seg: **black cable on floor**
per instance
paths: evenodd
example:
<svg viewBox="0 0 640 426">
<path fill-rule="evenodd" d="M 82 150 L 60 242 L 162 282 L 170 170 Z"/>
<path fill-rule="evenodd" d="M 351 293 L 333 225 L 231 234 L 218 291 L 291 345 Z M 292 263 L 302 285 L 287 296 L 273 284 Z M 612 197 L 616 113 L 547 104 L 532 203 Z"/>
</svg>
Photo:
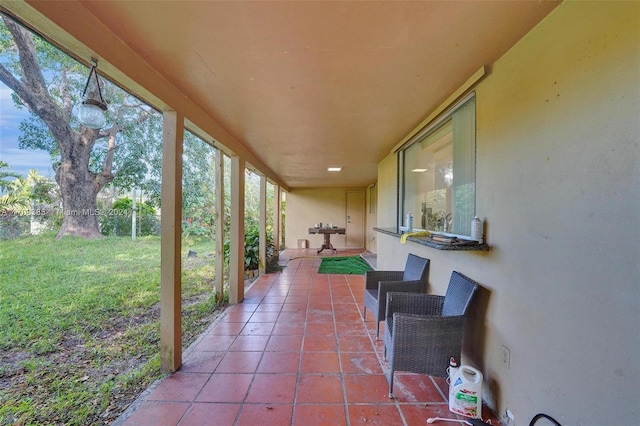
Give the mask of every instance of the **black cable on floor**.
<svg viewBox="0 0 640 426">
<path fill-rule="evenodd" d="M 539 419 L 544 418 L 552 422 L 557 426 L 562 426 L 559 422 L 550 416 L 546 414 L 542 413 L 539 413 L 534 416 L 531 421 L 529 425 L 529 426 L 533 426 Z"/>
</svg>

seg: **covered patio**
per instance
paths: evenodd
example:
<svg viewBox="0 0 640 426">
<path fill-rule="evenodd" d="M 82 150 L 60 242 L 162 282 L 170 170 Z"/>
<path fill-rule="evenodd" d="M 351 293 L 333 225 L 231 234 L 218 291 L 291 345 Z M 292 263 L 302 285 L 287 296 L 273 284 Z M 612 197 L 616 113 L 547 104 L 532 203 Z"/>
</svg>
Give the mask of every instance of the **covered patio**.
<svg viewBox="0 0 640 426">
<path fill-rule="evenodd" d="M 282 272 L 263 275 L 246 291 L 244 301 L 227 309 L 198 341 L 185 351 L 183 364 L 177 372 L 156 383 L 116 421 L 114 425 L 252 425 L 261 424 L 284 425 L 420 425 L 429 417 L 462 418 L 449 412 L 447 400 L 448 386 L 444 379 L 402 372 L 396 374 L 394 399 L 389 399 L 382 340 L 375 341 L 375 322 L 370 314 L 366 322 L 362 321 L 364 275 L 317 274 L 320 258 L 314 249 L 284 251 L 281 262 L 285 267 Z M 486 406 L 482 417 L 495 425 L 501 424 Z M 341 255 L 358 255 L 359 251 L 341 251 Z"/>
<path fill-rule="evenodd" d="M 595 1 L 393 2 L 181 2 L 0 0 L 3 11 L 86 63 L 98 57 L 102 74 L 163 113 L 161 308 L 161 353 L 163 371 L 174 373 L 147 393 L 118 421 L 123 424 L 423 424 L 428 416 L 448 414 L 444 382 L 423 376 L 398 374 L 396 400 L 387 399 L 380 342 L 374 342 L 375 322 L 362 323 L 362 277 L 317 275 L 319 238 L 307 232 L 317 222 L 332 223 L 347 229 L 331 243 L 339 249 L 365 249 L 377 255 L 378 270 L 399 270 L 410 252 L 431 259 L 428 292 L 443 295 L 450 272 L 460 270 L 482 285 L 479 314 L 467 325 L 474 337 L 464 349 L 462 360 L 484 371 L 483 401 L 501 415 L 514 413 L 517 426 L 526 425 L 539 411 L 555 415 L 564 426 L 592 424 L 635 425 L 640 412 L 634 397 L 640 377 L 640 308 L 639 146 L 640 134 L 640 3 Z M 183 353 L 181 341 L 180 271 L 182 136 L 187 129 L 231 158 L 229 308 L 199 341 Z M 466 167 L 438 168 L 439 179 L 455 186 L 457 176 L 465 176 L 467 216 L 452 220 L 455 227 L 469 226 L 474 215 L 484 220 L 483 237 L 488 250 L 441 250 L 401 236 L 407 213 L 413 212 L 416 227 L 433 230 L 429 223 L 439 212 L 439 230 L 449 229 L 450 210 L 426 207 L 439 196 L 451 205 L 456 195 L 446 189 L 424 186 L 427 168 L 411 162 L 439 146 L 435 136 L 465 111 Z M 284 234 L 288 264 L 282 273 L 262 275 L 250 289 L 244 289 L 244 176 L 246 168 L 260 174 L 262 188 L 271 182 L 278 202 L 286 192 L 286 221 L 275 221 L 274 241 Z M 261 256 L 264 260 L 265 210 L 261 211 Z M 308 251 L 294 252 L 298 241 L 309 242 Z"/>
</svg>

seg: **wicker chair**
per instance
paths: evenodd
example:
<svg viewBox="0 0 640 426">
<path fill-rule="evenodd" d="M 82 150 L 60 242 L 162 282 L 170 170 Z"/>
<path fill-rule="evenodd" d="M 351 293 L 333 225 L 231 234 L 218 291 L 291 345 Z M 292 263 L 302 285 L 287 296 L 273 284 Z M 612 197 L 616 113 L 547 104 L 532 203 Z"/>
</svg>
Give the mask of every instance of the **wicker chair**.
<svg viewBox="0 0 640 426">
<path fill-rule="evenodd" d="M 367 308 L 373 313 L 377 321 L 376 330 L 376 339 L 379 339 L 379 335 L 380 321 L 384 321 L 386 310 L 386 294 L 391 291 L 398 292 L 409 292 L 418 293 L 426 291 L 428 273 L 430 260 L 417 256 L 413 254 L 409 254 L 406 262 L 404 271 L 370 271 L 366 273 L 366 278 L 364 300 L 363 320 L 366 320 L 366 312 Z"/>
<path fill-rule="evenodd" d="M 384 357 L 389 363 L 388 381 L 389 385 L 389 397 L 393 398 L 393 380 L 395 371 L 405 371 L 442 377 L 446 377 L 446 371 L 449 365 L 451 356 L 460 362 L 464 326 L 467 310 L 478 287 L 476 282 L 453 270 L 445 296 L 409 293 L 401 293 L 391 292 L 387 294 L 386 328 L 384 338 Z"/>
</svg>

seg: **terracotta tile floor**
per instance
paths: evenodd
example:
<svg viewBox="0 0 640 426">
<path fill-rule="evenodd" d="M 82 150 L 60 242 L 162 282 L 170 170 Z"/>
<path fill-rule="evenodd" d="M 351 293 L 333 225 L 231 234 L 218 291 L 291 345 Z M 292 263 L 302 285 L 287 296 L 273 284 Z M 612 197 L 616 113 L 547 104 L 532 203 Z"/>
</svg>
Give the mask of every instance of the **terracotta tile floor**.
<svg viewBox="0 0 640 426">
<path fill-rule="evenodd" d="M 447 385 L 443 379 L 407 373 L 395 373 L 395 399 L 388 399 L 388 385 L 384 375 L 386 364 L 382 359 L 383 343 L 375 340 L 375 320 L 361 321 L 364 277 L 357 275 L 328 275 L 316 274 L 321 259 L 310 250 L 288 250 L 281 256 L 287 264 L 282 272 L 262 276 L 247 290 L 243 303 L 229 307 L 185 353 L 181 369 L 150 388 L 115 424 L 122 425 L 304 425 L 424 425 L 429 417 L 457 418 L 447 410 Z M 484 416 L 493 417 L 485 407 Z M 500 424 L 493 418 L 493 425 Z"/>
</svg>

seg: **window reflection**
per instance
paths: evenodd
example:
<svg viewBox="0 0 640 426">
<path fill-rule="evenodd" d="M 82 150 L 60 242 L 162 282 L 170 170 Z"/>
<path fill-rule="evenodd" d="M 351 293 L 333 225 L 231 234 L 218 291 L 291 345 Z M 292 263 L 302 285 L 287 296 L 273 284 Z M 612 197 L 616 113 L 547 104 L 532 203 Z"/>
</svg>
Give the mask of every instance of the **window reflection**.
<svg viewBox="0 0 640 426">
<path fill-rule="evenodd" d="M 411 212 L 414 217 L 414 228 L 465 235 L 470 235 L 470 224 L 475 212 L 475 99 L 471 98 L 452 112 L 434 128 L 419 135 L 414 142 L 401 152 L 402 168 L 402 194 L 400 218 Z"/>
</svg>

